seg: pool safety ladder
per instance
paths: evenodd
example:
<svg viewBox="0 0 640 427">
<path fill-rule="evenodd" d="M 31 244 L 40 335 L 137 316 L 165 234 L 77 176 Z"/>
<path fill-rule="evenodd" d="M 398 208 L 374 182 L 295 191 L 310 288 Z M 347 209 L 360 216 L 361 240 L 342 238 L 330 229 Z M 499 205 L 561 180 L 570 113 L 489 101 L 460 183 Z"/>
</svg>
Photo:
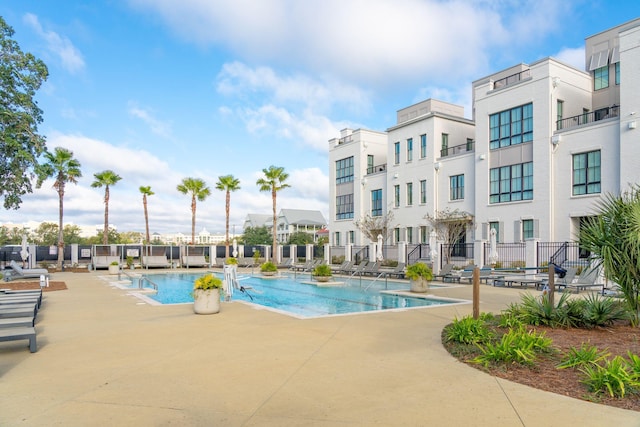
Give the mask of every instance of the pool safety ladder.
<svg viewBox="0 0 640 427">
<path fill-rule="evenodd" d="M 150 279 L 146 276 L 143 276 L 139 279 L 138 284 L 140 289 L 144 288 L 143 287 L 143 282 L 146 281 L 156 292 L 158 291 L 158 287 L 156 283 L 155 283 Z"/>
<path fill-rule="evenodd" d="M 233 295 L 234 289 L 236 289 L 248 295 L 251 300 L 254 300 L 251 294 L 246 291 L 252 287 L 245 287 L 241 285 L 239 280 L 237 276 L 237 270 L 234 266 L 228 265 L 224 265 L 223 270 L 224 281 L 223 285 L 225 294 L 225 298 L 227 301 L 230 300 Z"/>
</svg>

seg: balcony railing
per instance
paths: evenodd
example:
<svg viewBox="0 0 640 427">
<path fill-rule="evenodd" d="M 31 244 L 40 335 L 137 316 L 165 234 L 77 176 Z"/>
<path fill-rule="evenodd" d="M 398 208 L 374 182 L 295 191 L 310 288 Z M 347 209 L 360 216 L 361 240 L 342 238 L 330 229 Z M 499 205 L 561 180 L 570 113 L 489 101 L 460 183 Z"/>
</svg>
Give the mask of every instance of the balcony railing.
<svg viewBox="0 0 640 427">
<path fill-rule="evenodd" d="M 466 142 L 467 143 L 441 149 L 440 156 L 445 157 L 474 151 L 475 141 L 471 140 Z"/>
<path fill-rule="evenodd" d="M 386 171 L 387 167 L 386 163 L 384 164 L 377 165 L 375 166 L 371 166 L 367 168 L 367 174 L 370 174 L 382 172 Z"/>
<path fill-rule="evenodd" d="M 594 111 L 571 117 L 565 119 L 557 120 L 557 130 L 562 130 L 580 126 L 609 118 L 615 117 L 619 117 L 619 106 L 612 106 L 599 109 Z"/>
<path fill-rule="evenodd" d="M 494 90 L 514 84 L 531 76 L 529 68 L 528 69 L 512 75 L 511 75 L 499 80 L 493 81 L 493 88 Z"/>
</svg>

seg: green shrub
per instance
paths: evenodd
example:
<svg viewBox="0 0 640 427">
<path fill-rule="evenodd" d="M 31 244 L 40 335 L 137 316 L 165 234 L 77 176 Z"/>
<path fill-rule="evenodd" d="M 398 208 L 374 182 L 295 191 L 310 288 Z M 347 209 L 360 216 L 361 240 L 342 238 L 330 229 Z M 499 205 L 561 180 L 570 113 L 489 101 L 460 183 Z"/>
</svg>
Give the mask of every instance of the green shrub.
<svg viewBox="0 0 640 427">
<path fill-rule="evenodd" d="M 515 363 L 526 365 L 533 365 L 538 354 L 552 351 L 551 345 L 552 343 L 551 339 L 546 338 L 544 333 L 539 334 L 532 331 L 526 331 L 524 327 L 512 329 L 501 337 L 500 341 L 493 343 L 490 342 L 483 346 L 478 344 L 478 347 L 482 353 L 471 361 L 487 366 L 491 363 L 499 362 L 508 364 Z"/>
<path fill-rule="evenodd" d="M 262 272 L 275 272 L 278 270 L 276 264 L 275 264 L 272 262 L 268 261 L 262 264 L 261 263 L 260 270 Z"/>
<path fill-rule="evenodd" d="M 336 264 L 338 265 L 342 264 L 345 260 L 345 256 L 332 256 L 331 261 L 332 264 Z"/>
<path fill-rule="evenodd" d="M 313 271 L 313 276 L 321 276 L 328 277 L 332 276 L 332 272 L 330 266 L 326 264 L 321 264 L 317 266 L 316 266 Z"/>
<path fill-rule="evenodd" d="M 604 365 L 586 365 L 579 369 L 586 376 L 580 381 L 588 386 L 589 390 L 597 394 L 605 392 L 608 392 L 611 397 L 624 397 L 628 389 L 637 389 L 640 383 L 633 373 L 630 369 L 629 364 L 624 358 L 617 356 L 612 359 L 604 361 Z"/>
<path fill-rule="evenodd" d="M 526 262 L 521 260 L 516 260 L 518 261 L 512 261 L 511 264 L 511 268 L 525 268 L 526 266 Z"/>
<path fill-rule="evenodd" d="M 493 338 L 493 335 L 483 319 L 475 319 L 470 316 L 466 316 L 461 319 L 455 318 L 452 324 L 448 325 L 446 328 L 445 334 L 447 341 L 450 341 L 467 344 L 474 344 L 486 342 Z"/>
<path fill-rule="evenodd" d="M 590 327 L 606 326 L 620 320 L 631 320 L 631 314 L 627 307 L 619 300 L 609 297 L 603 297 L 597 294 L 589 294 L 584 301 L 583 319 L 585 326 Z"/>
<path fill-rule="evenodd" d="M 601 351 L 596 347 L 583 342 L 580 348 L 581 349 L 571 348 L 568 354 L 563 357 L 557 367 L 559 369 L 582 367 L 589 364 L 596 364 L 610 356 L 610 353 L 606 351 Z"/>
<path fill-rule="evenodd" d="M 405 273 L 405 277 L 411 280 L 425 279 L 426 280 L 432 280 L 433 276 L 431 268 L 423 263 L 417 262 L 408 266 Z"/>
</svg>

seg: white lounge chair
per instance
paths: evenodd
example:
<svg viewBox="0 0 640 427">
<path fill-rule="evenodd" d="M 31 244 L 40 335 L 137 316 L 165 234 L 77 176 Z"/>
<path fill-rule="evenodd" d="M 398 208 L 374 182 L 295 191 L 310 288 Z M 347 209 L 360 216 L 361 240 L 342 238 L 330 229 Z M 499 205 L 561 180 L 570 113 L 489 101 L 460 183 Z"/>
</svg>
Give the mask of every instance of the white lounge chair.
<svg viewBox="0 0 640 427">
<path fill-rule="evenodd" d="M 18 265 L 15 261 L 11 261 L 10 264 L 11 270 L 6 270 L 3 272 L 4 276 L 4 280 L 8 282 L 8 281 L 16 279 L 31 278 L 40 278 L 40 276 L 45 276 L 45 278 L 49 278 L 49 272 L 45 269 L 24 269 Z"/>
</svg>

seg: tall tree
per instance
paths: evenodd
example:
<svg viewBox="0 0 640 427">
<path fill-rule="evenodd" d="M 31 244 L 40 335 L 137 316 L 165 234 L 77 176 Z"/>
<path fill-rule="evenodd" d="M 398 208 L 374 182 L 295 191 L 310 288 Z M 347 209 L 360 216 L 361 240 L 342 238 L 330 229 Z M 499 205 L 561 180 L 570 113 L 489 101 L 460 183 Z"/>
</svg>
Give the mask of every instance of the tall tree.
<svg viewBox="0 0 640 427">
<path fill-rule="evenodd" d="M 397 226 L 393 224 L 394 219 L 394 215 L 392 211 L 387 211 L 386 214 L 378 216 L 372 216 L 368 213 L 363 217 L 355 221 L 354 223 L 359 230 L 372 242 L 376 242 L 378 238 L 378 235 L 382 235 L 385 242 L 390 238 L 394 228 Z"/>
<path fill-rule="evenodd" d="M 37 125 L 42 122 L 42 112 L 34 99 L 35 93 L 48 76 L 46 64 L 31 54 L 22 52 L 17 42 L 13 40 L 14 30 L 0 16 L 0 153 L 0 195 L 4 200 L 4 208 L 9 209 L 18 209 L 23 195 L 32 191 L 31 181 L 34 176 L 34 170 L 37 166 L 37 158 L 46 151 L 45 138 L 38 134 Z"/>
<path fill-rule="evenodd" d="M 177 186 L 177 190 L 183 194 L 191 195 L 192 228 L 192 238 L 191 243 L 194 244 L 195 242 L 196 207 L 196 200 L 203 201 L 211 194 L 211 190 L 202 179 L 188 177 L 183 179 L 181 183 Z"/>
<path fill-rule="evenodd" d="M 67 149 L 60 147 L 56 147 L 53 153 L 47 151 L 44 156 L 47 161 L 36 168 L 38 177 L 37 184 L 37 188 L 40 188 L 45 179 L 55 177 L 53 188 L 58 192 L 59 200 L 58 243 L 57 241 L 58 253 L 58 257 L 57 262 L 58 266 L 61 270 L 64 259 L 64 236 L 63 217 L 64 211 L 63 206 L 66 184 L 71 183 L 76 184 L 78 178 L 82 177 L 81 166 L 78 160 L 73 157 L 73 152 Z"/>
<path fill-rule="evenodd" d="M 98 188 L 105 187 L 105 194 L 104 198 L 105 210 L 104 218 L 103 239 L 103 244 L 107 245 L 109 240 L 108 213 L 108 208 L 110 196 L 110 186 L 114 185 L 122 179 L 121 177 L 111 170 L 106 170 L 95 174 L 94 175 L 95 181 L 90 185 L 94 188 Z"/>
<path fill-rule="evenodd" d="M 474 217 L 470 213 L 456 209 L 452 210 L 448 208 L 442 210 L 436 211 L 434 215 L 427 214 L 424 218 L 429 222 L 436 233 L 439 240 L 444 242 L 446 249 L 443 255 L 444 260 L 447 264 L 449 262 L 456 244 L 466 235 L 467 231 L 474 226 Z"/>
<path fill-rule="evenodd" d="M 230 206 L 230 194 L 232 191 L 236 191 L 240 189 L 240 181 L 231 175 L 227 175 L 223 176 L 219 176 L 218 182 L 216 184 L 216 189 L 226 192 L 225 205 L 225 213 L 226 217 L 225 228 L 225 258 L 229 258 L 229 228 Z"/>
<path fill-rule="evenodd" d="M 145 223 L 146 237 L 145 243 L 150 244 L 150 236 L 148 218 L 147 197 L 156 194 L 152 191 L 150 186 L 140 186 L 139 189 L 140 192 L 143 196 L 143 203 Z"/>
<path fill-rule="evenodd" d="M 289 174 L 285 172 L 283 167 L 277 167 L 272 165 L 267 169 L 262 170 L 264 176 L 258 179 L 256 183 L 258 186 L 260 191 L 267 192 L 271 192 L 272 200 L 273 225 L 272 232 L 272 242 L 273 252 L 272 256 L 277 260 L 277 233 L 276 224 L 277 220 L 276 203 L 277 192 L 289 187 L 291 186 L 284 182 L 288 179 Z"/>
</svg>

